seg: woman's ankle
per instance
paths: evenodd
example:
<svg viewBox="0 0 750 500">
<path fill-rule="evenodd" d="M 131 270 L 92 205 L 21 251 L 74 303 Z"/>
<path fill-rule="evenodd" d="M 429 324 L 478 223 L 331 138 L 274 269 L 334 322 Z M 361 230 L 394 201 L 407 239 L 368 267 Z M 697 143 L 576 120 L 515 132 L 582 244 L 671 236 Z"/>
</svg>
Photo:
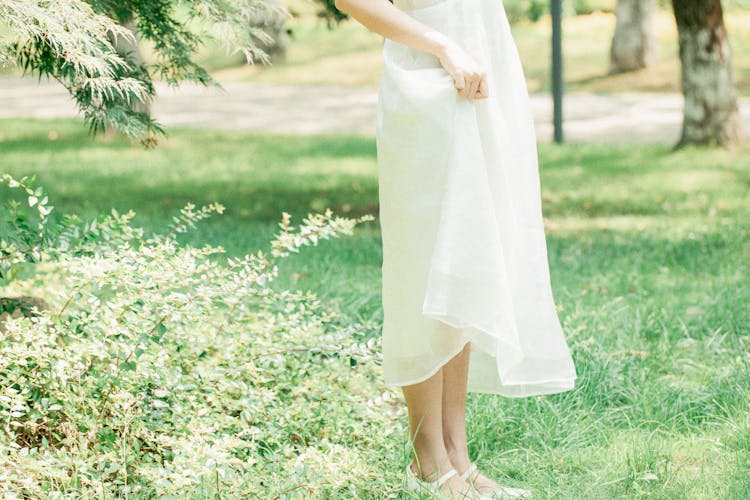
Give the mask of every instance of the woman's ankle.
<svg viewBox="0 0 750 500">
<path fill-rule="evenodd" d="M 424 453 L 414 456 L 410 465 L 411 469 L 418 478 L 428 482 L 435 481 L 449 470 L 454 467 L 450 459 L 446 453 L 439 457 Z"/>
<path fill-rule="evenodd" d="M 470 466 L 471 462 L 468 452 L 468 446 L 462 446 L 456 447 L 451 444 L 446 443 L 446 449 L 452 465 L 459 473 L 463 473 Z"/>
</svg>

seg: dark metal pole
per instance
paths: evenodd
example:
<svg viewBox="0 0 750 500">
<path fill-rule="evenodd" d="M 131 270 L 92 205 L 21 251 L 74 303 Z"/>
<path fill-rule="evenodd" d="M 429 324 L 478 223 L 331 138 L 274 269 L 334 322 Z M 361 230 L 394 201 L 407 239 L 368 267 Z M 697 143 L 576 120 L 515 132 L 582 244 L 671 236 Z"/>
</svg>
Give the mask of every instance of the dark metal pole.
<svg viewBox="0 0 750 500">
<path fill-rule="evenodd" d="M 563 121 L 562 110 L 564 85 L 563 76 L 563 69 L 561 37 L 562 31 L 561 21 L 562 17 L 562 0 L 551 0 L 550 10 L 552 21 L 552 87 L 554 111 L 553 124 L 554 122 L 554 141 L 557 143 L 563 143 Z"/>
</svg>

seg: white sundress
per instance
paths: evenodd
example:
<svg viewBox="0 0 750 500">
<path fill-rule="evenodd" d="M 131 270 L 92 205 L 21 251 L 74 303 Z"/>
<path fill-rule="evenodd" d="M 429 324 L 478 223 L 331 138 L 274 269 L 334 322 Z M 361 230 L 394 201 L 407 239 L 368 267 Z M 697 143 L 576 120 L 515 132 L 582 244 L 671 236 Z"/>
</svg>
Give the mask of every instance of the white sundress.
<svg viewBox="0 0 750 500">
<path fill-rule="evenodd" d="M 458 96 L 451 77 L 435 56 L 385 38 L 383 49 L 383 73 L 380 81 L 376 129 L 381 229 L 383 249 L 382 294 L 384 317 L 382 340 L 385 384 L 401 386 L 425 381 L 470 341 L 468 391 L 521 397 L 572 390 L 577 374 L 559 321 L 551 289 L 542 214 L 535 130 L 523 71 L 501 0 L 395 0 L 395 5 L 418 20 L 453 39 L 484 67 L 488 77 L 489 98 L 472 101 Z"/>
</svg>

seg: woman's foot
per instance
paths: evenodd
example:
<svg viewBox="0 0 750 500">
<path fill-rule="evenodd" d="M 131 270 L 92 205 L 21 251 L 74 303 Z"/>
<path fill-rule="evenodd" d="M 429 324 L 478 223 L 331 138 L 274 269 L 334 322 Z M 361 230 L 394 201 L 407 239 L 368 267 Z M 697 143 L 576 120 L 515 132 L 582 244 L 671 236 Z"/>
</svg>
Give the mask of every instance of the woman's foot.
<svg viewBox="0 0 750 500">
<path fill-rule="evenodd" d="M 470 463 L 469 466 L 462 469 L 456 469 L 461 477 L 479 493 L 483 499 L 499 499 L 522 498 L 531 498 L 531 492 L 518 488 L 513 488 L 502 486 L 486 476 L 479 471 L 474 463 Z"/>
<path fill-rule="evenodd" d="M 460 476 L 464 478 L 467 483 L 471 485 L 481 494 L 486 495 L 490 495 L 494 492 L 500 490 L 500 485 L 483 474 L 471 463 L 470 466 L 463 469 L 457 469 Z"/>
<path fill-rule="evenodd" d="M 440 494 L 441 498 L 459 500 L 472 499 L 476 497 L 472 488 L 458 473 L 459 472 L 448 465 L 447 472 L 439 475 L 440 469 L 436 469 L 428 474 L 420 474 L 416 463 L 412 462 L 408 467 L 407 474 L 412 476 L 411 486 L 412 488 L 420 486 L 419 483 L 427 489 Z"/>
</svg>

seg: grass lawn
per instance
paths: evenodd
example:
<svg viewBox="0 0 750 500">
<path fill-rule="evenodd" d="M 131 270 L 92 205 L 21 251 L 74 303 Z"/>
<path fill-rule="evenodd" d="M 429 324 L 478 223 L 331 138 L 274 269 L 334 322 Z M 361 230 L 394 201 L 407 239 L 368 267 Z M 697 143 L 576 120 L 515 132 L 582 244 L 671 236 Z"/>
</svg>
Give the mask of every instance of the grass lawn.
<svg viewBox="0 0 750 500">
<path fill-rule="evenodd" d="M 359 85 L 376 87 L 381 70 L 382 37 L 368 30 L 355 21 L 346 21 L 330 32 L 323 22 L 303 8 L 300 17 L 290 23 L 295 35 L 285 61 L 269 66 L 247 66 L 223 55 L 220 50 L 209 48 L 202 53 L 201 60 L 213 70 L 219 81 L 250 81 L 262 83 Z M 601 12 L 565 18 L 563 29 L 563 46 L 566 87 L 572 91 L 612 92 L 625 91 L 680 92 L 680 81 L 676 26 L 671 11 L 660 10 L 655 19 L 659 51 L 659 58 L 652 67 L 641 71 L 617 75 L 608 75 L 609 50 L 615 23 L 614 14 Z M 526 21 L 513 24 L 512 29 L 530 91 L 549 91 L 551 22 L 548 14 L 535 23 Z M 737 9 L 726 12 L 725 17 L 732 51 L 735 78 L 741 95 L 750 95 L 750 11 Z"/>
<path fill-rule="evenodd" d="M 542 187 L 553 288 L 560 316 L 575 358 L 579 379 L 575 391 L 546 397 L 515 399 L 473 394 L 469 398 L 470 451 L 481 466 L 500 480 L 532 489 L 537 498 L 750 498 L 750 155 L 745 151 L 732 152 L 692 149 L 673 152 L 663 145 L 628 146 L 540 144 Z M 227 208 L 225 215 L 208 220 L 187 236 L 189 242 L 223 244 L 233 255 L 258 248 L 271 236 L 283 209 L 299 216 L 329 207 L 342 214 L 377 213 L 377 176 L 374 141 L 367 137 L 290 137 L 176 129 L 161 147 L 147 151 L 118 140 L 90 140 L 77 121 L 0 121 L 0 172 L 37 175 L 59 211 L 93 214 L 112 208 L 137 210 L 137 223 L 160 232 L 183 203 L 222 202 Z M 280 284 L 313 290 L 352 320 L 366 322 L 371 336 L 377 336 L 380 319 L 380 243 L 377 221 L 359 227 L 354 237 L 324 242 L 285 263 Z M 382 436 L 373 428 L 374 448 L 348 450 L 370 473 L 354 486 L 362 498 L 398 497 L 406 436 L 405 420 L 402 436 Z M 321 485 L 316 497 L 333 498 L 335 494 Z M 282 480 L 268 476 L 269 485 Z"/>
</svg>

